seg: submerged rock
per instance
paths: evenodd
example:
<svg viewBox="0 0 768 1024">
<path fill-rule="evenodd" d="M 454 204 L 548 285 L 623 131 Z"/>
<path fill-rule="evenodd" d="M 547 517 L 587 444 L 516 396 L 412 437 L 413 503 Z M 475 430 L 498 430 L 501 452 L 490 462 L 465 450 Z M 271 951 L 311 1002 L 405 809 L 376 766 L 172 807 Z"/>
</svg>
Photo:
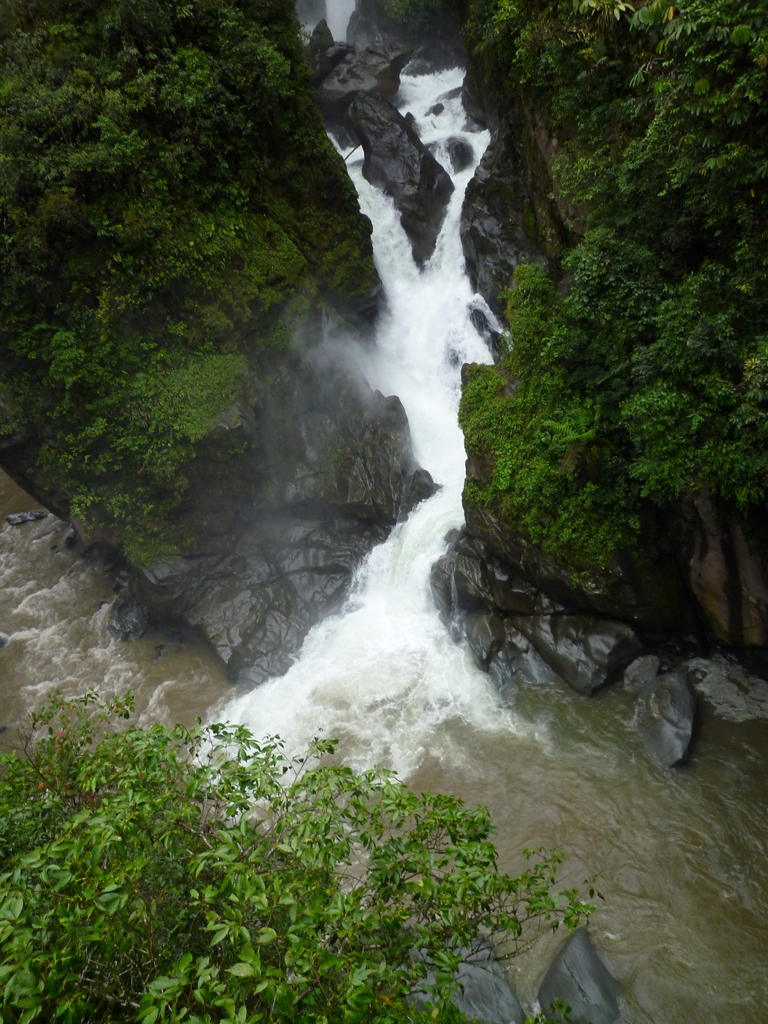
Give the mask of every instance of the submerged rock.
<svg viewBox="0 0 768 1024">
<path fill-rule="evenodd" d="M 586 929 L 580 928 L 573 933 L 558 953 L 547 972 L 539 990 L 538 998 L 542 1011 L 546 1013 L 558 998 L 571 1008 L 570 1019 L 573 1024 L 614 1024 L 619 1019 L 620 1011 L 618 1000 L 619 986 L 596 953 Z"/>
<path fill-rule="evenodd" d="M 20 525 L 42 519 L 48 516 L 48 512 L 44 510 L 36 510 L 10 514 L 6 516 L 7 523 L 11 525 Z"/>
<path fill-rule="evenodd" d="M 635 723 L 648 750 L 664 767 L 671 767 L 686 759 L 693 732 L 696 704 L 695 695 L 684 671 L 678 669 L 664 674 L 646 684 L 641 691 L 635 706 Z"/>
<path fill-rule="evenodd" d="M 10 638 L 8 634 L 0 632 L 0 650 L 8 644 Z"/>
<path fill-rule="evenodd" d="M 454 186 L 448 174 L 427 149 L 402 115 L 381 96 L 375 94 L 359 95 L 352 106 L 351 114 L 355 132 L 362 143 L 365 157 L 362 171 L 367 180 L 392 197 L 400 215 L 402 225 L 410 239 L 415 260 L 422 264 L 432 255 Z"/>
<path fill-rule="evenodd" d="M 127 641 L 136 641 L 145 633 L 149 622 L 147 613 L 143 605 L 129 594 L 122 594 L 116 598 L 111 608 L 107 625 L 108 632 L 116 638 Z"/>
</svg>

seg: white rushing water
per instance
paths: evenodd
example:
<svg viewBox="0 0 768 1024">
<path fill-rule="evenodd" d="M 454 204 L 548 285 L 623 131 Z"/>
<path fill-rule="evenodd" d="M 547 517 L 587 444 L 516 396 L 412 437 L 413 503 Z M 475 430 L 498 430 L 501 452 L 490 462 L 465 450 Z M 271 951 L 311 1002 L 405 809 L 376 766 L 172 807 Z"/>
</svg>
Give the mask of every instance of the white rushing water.
<svg viewBox="0 0 768 1024">
<path fill-rule="evenodd" d="M 451 762 L 455 757 L 449 725 L 458 721 L 489 733 L 517 730 L 511 711 L 503 709 L 489 678 L 477 670 L 465 650 L 453 644 L 439 618 L 429 591 L 429 569 L 444 549 L 445 533 L 463 522 L 461 502 L 465 454 L 457 417 L 462 362 L 490 362 L 489 351 L 469 319 L 471 305 L 478 302 L 466 277 L 458 229 L 464 191 L 488 142 L 488 134 L 463 132 L 466 117 L 459 97 L 443 101 L 443 113 L 426 116 L 439 97 L 462 84 L 461 70 L 428 76 L 403 78 L 398 105 L 415 115 L 424 144 L 437 144 L 436 157 L 447 169 L 452 165 L 442 145 L 450 137 L 462 137 L 474 148 L 474 164 L 454 177 L 455 188 L 434 255 L 424 270 L 418 269 L 392 201 L 363 180 L 361 153 L 348 164 L 364 211 L 372 219 L 375 259 L 386 291 L 387 309 L 379 320 L 376 349 L 363 366 L 372 387 L 400 397 L 408 415 L 416 458 L 442 487 L 372 552 L 358 573 L 349 602 L 341 614 L 318 625 L 307 638 L 298 661 L 285 677 L 273 680 L 228 705 L 220 714 L 248 725 L 257 735 L 278 734 L 296 751 L 320 732 L 343 740 L 343 758 L 357 768 L 381 762 L 408 777 L 427 755 Z"/>
</svg>

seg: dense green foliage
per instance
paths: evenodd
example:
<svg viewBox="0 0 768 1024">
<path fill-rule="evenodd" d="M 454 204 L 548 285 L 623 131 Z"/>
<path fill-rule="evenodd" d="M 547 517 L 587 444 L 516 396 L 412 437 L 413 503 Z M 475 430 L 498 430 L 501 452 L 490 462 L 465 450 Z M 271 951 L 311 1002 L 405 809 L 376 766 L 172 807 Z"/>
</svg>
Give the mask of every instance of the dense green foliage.
<svg viewBox="0 0 768 1024">
<path fill-rule="evenodd" d="M 619 0 L 587 0 L 575 4 L 546 0 L 495 0 L 473 5 L 468 30 L 487 81 L 495 83 L 502 101 L 511 94 L 547 107 L 550 133 L 566 143 L 554 169 L 555 187 L 582 223 L 583 238 L 561 262 L 567 288 L 556 291 L 540 267 L 520 267 L 507 301 L 513 348 L 499 371 L 477 369 L 471 374 L 461 414 L 469 449 L 485 461 L 487 481 L 467 490 L 468 503 L 493 503 L 503 516 L 571 563 L 605 564 L 615 550 L 636 540 L 647 506 L 668 508 L 705 486 L 736 514 L 748 516 L 765 505 L 768 488 L 768 10 L 756 0 L 690 0 L 674 5 L 656 0 L 636 8 Z"/>
<path fill-rule="evenodd" d="M 32 421 L 40 430 L 43 462 L 50 478 L 72 495 L 74 512 L 130 534 L 145 531 L 179 500 L 197 444 L 242 391 L 260 345 L 286 341 L 285 323 L 327 294 L 353 300 L 375 286 L 368 224 L 359 214 L 355 191 L 325 133 L 310 92 L 292 0 L 4 0 L 0 6 L 0 338 L 0 434 Z"/>
<path fill-rule="evenodd" d="M 277 740 L 259 744 L 243 727 L 112 729 L 113 718 L 129 718 L 131 697 L 100 704 L 92 692 L 80 698 L 53 697 L 34 721 L 22 753 L 0 759 L 0 987 L 3 1022 L 62 1021 L 216 1022 L 234 1024 L 260 1021 L 385 1022 L 422 1020 L 405 999 L 415 988 L 429 993 L 433 1006 L 424 1021 L 456 1021 L 450 1002 L 461 952 L 479 939 L 507 939 L 512 953 L 525 947 L 542 922 L 572 926 L 591 911 L 573 892 L 554 889 L 560 854 L 547 855 L 514 878 L 498 872 L 488 812 L 447 796 L 410 793 L 385 771 L 357 773 L 333 763 L 334 742 L 316 743 L 307 758 L 286 759 Z"/>
</svg>

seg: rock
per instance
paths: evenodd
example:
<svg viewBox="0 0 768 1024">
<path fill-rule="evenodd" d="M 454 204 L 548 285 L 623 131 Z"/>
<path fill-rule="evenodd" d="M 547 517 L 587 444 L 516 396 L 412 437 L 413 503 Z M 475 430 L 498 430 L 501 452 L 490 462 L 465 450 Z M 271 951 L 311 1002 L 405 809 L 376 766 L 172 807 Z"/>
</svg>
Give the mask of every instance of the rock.
<svg viewBox="0 0 768 1024">
<path fill-rule="evenodd" d="M 451 162 L 452 168 L 454 173 L 458 173 L 464 170 L 471 165 L 474 160 L 474 150 L 470 143 L 459 137 L 450 137 L 445 144 L 445 147 Z"/>
<path fill-rule="evenodd" d="M 546 663 L 578 692 L 588 696 L 617 679 L 642 650 L 642 645 L 631 626 L 590 616 L 556 614 L 547 616 L 521 617 L 516 621 L 520 630 L 531 642 Z"/>
<path fill-rule="evenodd" d="M 505 639 L 504 623 L 500 618 L 492 613 L 476 613 L 465 616 L 464 621 L 464 630 L 468 645 L 478 665 L 483 670 L 487 672 L 492 659 L 499 651 Z"/>
<path fill-rule="evenodd" d="M 437 116 L 443 113 L 445 109 L 444 103 L 438 102 L 430 107 L 426 112 L 427 116 Z"/>
<path fill-rule="evenodd" d="M 470 310 L 470 321 L 487 345 L 495 363 L 499 362 L 503 354 L 501 331 L 491 323 L 491 316 L 495 324 L 499 323 L 488 308 L 484 309 L 477 305 L 473 305 Z"/>
<path fill-rule="evenodd" d="M 404 119 L 408 128 L 412 130 L 417 136 L 420 136 L 418 125 L 415 116 L 411 112 L 407 112 L 404 116 Z"/>
<path fill-rule="evenodd" d="M 444 618 L 449 618 L 453 610 L 453 575 L 455 560 L 455 556 L 451 554 L 445 554 L 432 565 L 430 573 L 430 587 L 435 604 Z"/>
<path fill-rule="evenodd" d="M 404 489 L 400 509 L 398 516 L 398 521 L 403 521 L 417 505 L 433 496 L 440 489 L 440 485 L 436 484 L 428 471 L 422 468 L 417 468 L 409 477 Z"/>
<path fill-rule="evenodd" d="M 8 644 L 10 638 L 9 635 L 4 633 L 0 632 L 0 649 L 1 649 Z"/>
<path fill-rule="evenodd" d="M 596 953 L 586 929 L 580 928 L 571 935 L 552 962 L 539 989 L 538 1000 L 543 1012 L 547 1012 L 558 998 L 571 1008 L 570 1021 L 574 1024 L 614 1024 L 619 1019 L 620 1011 L 618 1000 L 619 986 Z"/>
<path fill-rule="evenodd" d="M 11 525 L 20 525 L 42 519 L 48 516 L 48 512 L 44 510 L 30 511 L 6 515 L 6 522 Z"/>
<path fill-rule="evenodd" d="M 746 523 L 731 521 L 716 498 L 704 487 L 684 508 L 689 527 L 688 546 L 688 573 L 691 588 L 703 617 L 715 637 L 735 647 L 768 647 L 768 551 L 762 536 L 765 530 L 761 521 Z"/>
<path fill-rule="evenodd" d="M 525 635 L 516 628 L 510 621 L 506 620 L 504 624 L 504 641 L 489 661 L 488 670 L 501 689 L 521 681 L 537 684 L 552 680 L 554 673 Z"/>
<path fill-rule="evenodd" d="M 122 594 L 115 599 L 111 609 L 107 625 L 108 632 L 116 638 L 127 641 L 136 641 L 144 634 L 148 625 L 148 618 L 145 608 L 129 594 Z"/>
<path fill-rule="evenodd" d="M 394 97 L 399 89 L 401 72 L 410 57 L 410 50 L 401 48 L 379 47 L 370 46 L 360 52 L 348 51 L 322 82 L 316 92 L 318 103 L 326 119 L 333 124 L 341 122 L 343 116 L 358 95 L 373 93 L 386 97 Z"/>
<path fill-rule="evenodd" d="M 660 667 L 660 659 L 655 655 L 644 655 L 634 660 L 625 670 L 623 678 L 624 686 L 630 693 L 637 693 L 655 679 Z"/>
<path fill-rule="evenodd" d="M 402 225 L 410 239 L 415 260 L 422 264 L 432 255 L 454 186 L 448 174 L 427 150 L 399 112 L 381 96 L 372 93 L 358 96 L 352 107 L 352 120 L 365 154 L 363 173 L 367 180 L 391 195 L 400 214 Z"/>
<path fill-rule="evenodd" d="M 768 719 L 768 682 L 750 673 L 731 656 L 727 657 L 716 653 L 712 658 L 695 657 L 687 661 L 685 666 L 694 689 L 698 695 L 706 699 L 717 715 L 730 721 L 741 722 L 756 719 Z"/>
<path fill-rule="evenodd" d="M 454 1003 L 467 1019 L 485 1021 L 491 1024 L 524 1024 L 526 1015 L 500 964 L 490 959 L 459 964 L 458 978 L 464 990 L 454 997 Z"/>
<path fill-rule="evenodd" d="M 407 71 L 410 76 L 430 73 L 464 65 L 466 61 L 466 53 L 461 34 L 461 23 L 457 13 L 448 6 L 442 8 L 438 18 L 422 32 L 414 32 L 404 28 L 401 22 L 395 22 L 390 16 L 382 0 L 356 0 L 355 10 L 350 19 L 347 31 L 347 41 L 358 47 L 373 45 L 406 45 L 415 50 L 412 62 Z"/>
<path fill-rule="evenodd" d="M 66 550 L 71 550 L 77 545 L 79 540 L 78 535 L 75 530 L 71 530 L 67 535 L 64 542 Z"/>
<path fill-rule="evenodd" d="M 469 275 L 473 285 L 498 315 L 502 311 L 498 293 L 509 286 L 514 268 L 522 261 L 553 266 L 571 236 L 568 225 L 579 220 L 564 199 L 559 206 L 551 171 L 560 144 L 548 134 L 546 113 L 533 95 L 518 98 L 502 115 L 489 112 L 487 99 L 479 104 L 465 88 L 464 103 L 469 115 L 492 128 L 492 139 L 466 191 L 460 230 Z"/>
<path fill-rule="evenodd" d="M 462 987 L 453 998 L 454 1004 L 469 1021 L 481 1021 L 490 1024 L 524 1024 L 526 1015 L 501 965 L 491 958 L 491 951 L 485 948 L 469 955 L 467 960 L 459 964 L 456 976 Z M 414 993 L 408 1001 L 420 1011 L 426 1007 L 426 994 Z M 433 981 L 435 976 L 429 975 L 428 980 Z"/>
<path fill-rule="evenodd" d="M 313 86 L 317 85 L 332 72 L 335 67 L 346 57 L 354 52 L 354 48 L 334 41 L 326 21 L 322 19 L 315 27 L 306 49 L 306 58 L 312 72 L 311 79 Z"/>
<path fill-rule="evenodd" d="M 674 670 L 658 677 L 646 685 L 641 691 L 635 706 L 635 723 L 648 750 L 665 767 L 671 767 L 686 759 L 693 732 L 696 704 L 694 692 L 684 670 Z"/>
</svg>

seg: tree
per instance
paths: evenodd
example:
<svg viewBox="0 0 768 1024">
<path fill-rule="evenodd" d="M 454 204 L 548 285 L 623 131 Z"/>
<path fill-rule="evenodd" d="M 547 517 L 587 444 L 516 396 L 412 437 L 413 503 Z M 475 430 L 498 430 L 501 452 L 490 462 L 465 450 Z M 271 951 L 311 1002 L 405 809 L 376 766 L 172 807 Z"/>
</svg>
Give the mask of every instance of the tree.
<svg viewBox="0 0 768 1024">
<path fill-rule="evenodd" d="M 474 944 L 508 938 L 513 954 L 527 947 L 534 925 L 573 926 L 592 911 L 572 890 L 555 890 L 559 854 L 540 855 L 516 878 L 498 872 L 487 809 L 465 807 L 456 797 L 408 792 L 389 772 L 376 769 L 358 774 L 333 762 L 335 741 L 314 742 L 306 757 L 288 759 L 278 739 L 259 743 L 243 726 L 112 728 L 113 720 L 130 716 L 132 698 L 102 702 L 91 693 L 72 699 L 57 693 L 33 720 L 22 750 L 0 760 L 0 847 L 4 867 L 0 879 L 0 985 L 4 1020 L 179 1022 L 332 1021 L 392 1022 L 419 1018 L 406 999 L 415 988 L 427 989 L 435 1009 L 428 1019 L 449 1019 L 456 966 Z"/>
</svg>

